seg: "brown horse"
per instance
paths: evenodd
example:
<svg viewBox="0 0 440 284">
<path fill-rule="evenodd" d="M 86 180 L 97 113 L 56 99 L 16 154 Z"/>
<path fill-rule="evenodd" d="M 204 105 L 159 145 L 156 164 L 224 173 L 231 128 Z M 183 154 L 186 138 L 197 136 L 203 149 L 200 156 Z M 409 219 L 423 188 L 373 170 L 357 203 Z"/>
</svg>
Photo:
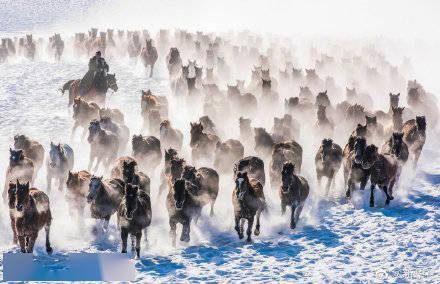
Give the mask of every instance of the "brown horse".
<svg viewBox="0 0 440 284">
<path fill-rule="evenodd" d="M 170 234 L 173 246 L 177 245 L 176 244 L 176 228 L 178 223 L 182 224 L 183 228 L 182 229 L 180 240 L 184 242 L 190 242 L 190 228 L 191 220 L 195 217 L 200 215 L 201 210 L 201 206 L 189 192 L 192 188 L 191 183 L 182 179 L 177 179 L 171 186 L 166 199 L 166 205 L 169 216 Z"/>
<path fill-rule="evenodd" d="M 9 165 L 6 172 L 4 190 L 2 196 L 5 201 L 7 197 L 7 193 L 9 182 L 14 182 L 18 180 L 22 183 L 28 182 L 33 183 L 35 176 L 35 170 L 33 162 L 29 158 L 25 157 L 23 150 L 14 150 L 10 149 Z"/>
<path fill-rule="evenodd" d="M 100 105 L 105 105 L 106 94 L 109 88 L 117 93 L 118 87 L 115 74 L 108 74 L 104 75 L 100 74 L 96 75 L 91 88 L 84 94 L 80 94 L 79 86 L 80 86 L 81 79 L 71 80 L 65 83 L 61 89 L 63 95 L 65 91 L 69 91 L 69 106 L 73 103 L 73 99 L 78 96 L 81 96 L 84 100 L 94 102 Z"/>
<path fill-rule="evenodd" d="M 332 139 L 323 139 L 320 147 L 315 157 L 315 162 L 316 172 L 318 183 L 320 186 L 322 177 L 328 177 L 326 188 L 326 195 L 328 195 L 329 190 L 335 176 L 339 170 L 341 166 L 342 162 L 342 150 L 340 146 L 332 141 Z"/>
<path fill-rule="evenodd" d="M 118 207 L 121 202 L 124 195 L 124 181 L 117 179 L 111 179 L 103 180 L 103 177 L 92 176 L 90 179 L 89 190 L 87 196 L 87 201 L 90 205 L 91 217 L 100 220 L 104 220 L 103 229 L 107 230 L 109 221 L 111 216 L 116 212 Z"/>
<path fill-rule="evenodd" d="M 136 249 L 136 257 L 140 258 L 140 244 L 142 236 L 142 230 L 145 230 L 145 237 L 147 240 L 147 234 L 146 229 L 151 224 L 152 214 L 151 203 L 149 195 L 144 191 L 139 189 L 139 186 L 129 183 L 125 183 L 124 194 L 118 208 L 117 217 L 117 222 L 121 232 L 122 248 L 121 253 L 127 253 L 127 240 L 129 233 L 132 238 L 132 250 Z M 136 239 L 136 243 L 134 246 L 134 237 Z"/>
<path fill-rule="evenodd" d="M 80 126 L 84 128 L 82 136 L 84 138 L 87 132 L 87 128 L 89 124 L 92 120 L 99 119 L 99 107 L 96 103 L 90 102 L 90 103 L 80 97 L 75 97 L 73 100 L 73 114 L 74 124 L 72 128 L 72 132 L 71 135 L 73 139 L 76 128 Z"/>
<path fill-rule="evenodd" d="M 295 174 L 295 166 L 290 162 L 288 162 L 283 165 L 281 173 L 282 180 L 281 185 L 279 189 L 279 194 L 281 201 L 281 211 L 284 215 L 286 210 L 287 205 L 291 207 L 291 211 L 290 228 L 295 229 L 297 223 L 305 201 L 309 194 L 309 186 L 307 180 L 303 177 Z"/>
<path fill-rule="evenodd" d="M 232 201 L 234 209 L 235 221 L 235 229 L 237 232 L 240 239 L 244 238 L 243 230 L 244 232 L 244 221 L 248 220 L 247 232 L 247 243 L 252 241 L 251 237 L 254 220 L 256 216 L 256 226 L 253 234 L 257 236 L 260 234 L 260 218 L 261 212 L 265 209 L 266 205 L 263 186 L 258 180 L 248 178 L 247 172 L 238 172 L 235 176 L 235 187 L 232 196 Z"/>
<path fill-rule="evenodd" d="M 114 166 L 111 171 L 111 177 L 115 179 L 121 179 L 125 184 L 129 183 L 135 186 L 139 186 L 139 189 L 146 192 L 148 194 L 150 194 L 150 179 L 147 175 L 142 172 L 138 170 L 138 166 L 137 161 L 132 158 L 128 156 L 124 156 L 117 159 L 115 162 Z"/>
<path fill-rule="evenodd" d="M 219 176 L 217 172 L 211 168 L 203 167 L 196 170 L 196 168 L 191 166 L 186 165 L 183 169 L 181 177 L 192 184 L 190 194 L 192 194 L 195 200 L 200 206 L 202 208 L 209 203 L 210 205 L 210 216 L 212 217 L 214 214 L 214 204 L 218 195 L 219 187 Z M 196 222 L 197 222 L 198 217 L 197 215 Z"/>
<path fill-rule="evenodd" d="M 244 157 L 244 147 L 242 143 L 238 140 L 233 139 L 229 139 L 224 142 L 217 142 L 216 147 L 215 154 L 214 167 L 221 172 L 227 172 L 231 171 L 230 165 L 238 161 Z"/>
<path fill-rule="evenodd" d="M 162 157 L 161 146 L 161 141 L 155 137 L 151 136 L 133 135 L 132 142 L 132 150 L 133 148 L 132 154 L 134 158 L 138 161 L 140 168 L 148 173 L 148 174 L 153 175 L 155 170 L 159 165 L 161 161 Z"/>
<path fill-rule="evenodd" d="M 192 158 L 193 162 L 200 160 L 200 159 L 212 157 L 214 153 L 216 144 L 219 140 L 219 137 L 215 135 L 205 133 L 203 127 L 201 123 L 190 123 L 191 128 L 190 132 L 191 136 L 190 145 L 192 149 Z"/>
<path fill-rule="evenodd" d="M 374 145 L 370 145 L 366 147 L 364 157 L 362 163 L 362 167 L 370 169 L 371 174 L 370 179 L 371 183 L 370 192 L 370 207 L 374 207 L 374 190 L 376 185 L 383 190 L 386 196 L 386 200 L 385 205 L 389 205 L 390 201 L 394 199 L 392 195 L 392 191 L 395 183 L 398 172 L 398 164 L 397 160 L 394 156 L 386 154 L 378 154 L 378 148 Z"/>
<path fill-rule="evenodd" d="M 160 139 L 162 146 L 164 149 L 173 148 L 179 150 L 181 150 L 183 142 L 183 134 L 180 130 L 176 129 L 173 128 L 170 121 L 168 120 L 163 120 L 160 125 L 159 131 L 160 135 Z"/>
<path fill-rule="evenodd" d="M 344 175 L 345 185 L 347 186 L 346 195 L 347 198 L 350 198 L 352 193 L 355 188 L 355 183 L 360 183 L 360 189 L 364 190 L 368 180 L 370 176 L 371 169 L 371 165 L 366 166 L 363 162 L 366 157 L 365 153 L 366 151 L 366 142 L 365 138 L 361 137 L 357 137 L 354 141 L 353 151 L 348 152 L 344 152 L 343 160 L 344 166 Z"/>
<path fill-rule="evenodd" d="M 101 162 L 103 161 L 106 168 L 108 168 L 111 162 L 116 159 L 118 153 L 119 147 L 119 141 L 118 136 L 109 131 L 102 129 L 98 121 L 94 120 L 95 121 L 90 122 L 89 128 L 89 132 L 88 141 L 90 145 L 90 157 L 88 166 L 88 170 L 90 170 L 96 158 L 97 161 L 95 167 L 95 171 L 97 170 Z"/>
<path fill-rule="evenodd" d="M 73 211 L 77 209 L 79 219 L 81 220 L 84 214 L 84 210 L 86 205 L 86 196 L 88 192 L 88 188 L 90 181 L 91 174 L 87 171 L 83 170 L 78 172 L 73 172 L 69 171 L 68 176 L 66 183 L 67 190 L 66 191 L 66 200 L 69 206 L 70 215 L 73 215 Z"/>
<path fill-rule="evenodd" d="M 39 142 L 35 141 L 24 135 L 19 135 L 19 134 L 14 136 L 14 145 L 15 149 L 22 149 L 25 156 L 32 160 L 34 164 L 35 170 L 35 174 L 37 174 L 39 170 L 42 166 L 44 158 L 44 148 Z"/>
<path fill-rule="evenodd" d="M 29 182 L 22 184 L 17 179 L 15 191 L 10 191 L 10 194 L 15 194 L 14 227 L 20 247 L 22 253 L 32 253 L 35 242 L 38 236 L 38 232 L 44 227 L 46 234 L 46 253 L 51 254 L 53 250 L 50 244 L 50 229 L 52 218 L 49 199 L 45 193 L 35 188 L 30 188 Z M 14 199 L 10 195 L 9 200 Z"/>
<path fill-rule="evenodd" d="M 426 139 L 426 121 L 425 116 L 417 116 L 416 119 L 412 119 L 407 121 L 403 126 L 403 138 L 405 142 L 408 146 L 411 153 L 413 157 L 413 166 L 415 169 Z"/>
<path fill-rule="evenodd" d="M 281 174 L 283 165 L 287 162 L 290 162 L 295 165 L 296 173 L 300 173 L 302 164 L 302 160 L 303 150 L 301 146 L 296 142 L 291 140 L 282 143 L 278 143 L 273 146 L 270 167 L 270 171 L 271 185 L 273 189 L 278 188 L 281 182 Z"/>
<path fill-rule="evenodd" d="M 150 73 L 149 77 L 151 78 L 153 75 L 154 66 L 158 58 L 158 54 L 156 48 L 154 47 L 151 39 L 147 39 L 146 42 L 146 46 L 142 48 L 142 49 L 140 56 L 142 61 L 146 69 L 149 65 L 151 67 L 150 69 Z"/>
</svg>

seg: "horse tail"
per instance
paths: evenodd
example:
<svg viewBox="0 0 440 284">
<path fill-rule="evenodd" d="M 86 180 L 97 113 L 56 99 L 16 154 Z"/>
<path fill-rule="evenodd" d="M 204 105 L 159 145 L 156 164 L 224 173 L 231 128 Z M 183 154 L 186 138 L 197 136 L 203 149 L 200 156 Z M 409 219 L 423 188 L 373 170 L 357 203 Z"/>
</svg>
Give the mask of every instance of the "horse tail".
<svg viewBox="0 0 440 284">
<path fill-rule="evenodd" d="M 69 81 L 65 83 L 61 89 L 59 89 L 62 93 L 63 95 L 65 91 L 70 89 L 71 85 L 75 80 L 69 80 Z"/>
</svg>

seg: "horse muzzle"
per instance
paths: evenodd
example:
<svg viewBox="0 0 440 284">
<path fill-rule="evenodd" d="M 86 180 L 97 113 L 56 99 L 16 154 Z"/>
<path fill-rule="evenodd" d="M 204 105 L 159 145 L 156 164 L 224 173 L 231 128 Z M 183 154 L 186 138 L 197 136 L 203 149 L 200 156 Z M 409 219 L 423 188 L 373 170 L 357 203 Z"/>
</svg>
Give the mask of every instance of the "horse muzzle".
<svg viewBox="0 0 440 284">
<path fill-rule="evenodd" d="M 175 205 L 177 211 L 181 211 L 183 208 L 184 202 L 177 202 L 176 200 Z"/>
</svg>

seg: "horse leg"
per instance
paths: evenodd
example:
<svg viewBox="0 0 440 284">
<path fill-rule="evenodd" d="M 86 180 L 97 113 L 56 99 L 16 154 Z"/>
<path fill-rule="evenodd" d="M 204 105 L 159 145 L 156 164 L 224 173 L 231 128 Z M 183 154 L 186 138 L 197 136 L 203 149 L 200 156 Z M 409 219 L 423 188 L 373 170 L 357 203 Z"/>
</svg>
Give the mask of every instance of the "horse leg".
<svg viewBox="0 0 440 284">
<path fill-rule="evenodd" d="M 297 201 L 296 200 L 292 203 L 291 207 L 291 211 L 290 226 L 291 229 L 295 229 L 296 225 L 295 220 L 295 211 L 297 207 L 296 205 Z"/>
<path fill-rule="evenodd" d="M 95 173 L 99 168 L 100 163 L 102 162 L 102 158 L 99 156 L 97 156 L 96 159 L 96 164 L 94 168 Z"/>
<path fill-rule="evenodd" d="M 317 172 L 317 174 L 316 172 L 317 178 L 318 186 L 321 187 L 321 183 L 322 175 L 321 174 Z"/>
<path fill-rule="evenodd" d="M 140 256 L 140 250 L 141 244 L 142 232 L 140 229 L 136 234 L 136 246 L 135 248 L 136 252 L 136 256 L 139 260 Z"/>
<path fill-rule="evenodd" d="M 71 136 L 70 140 L 73 141 L 74 139 L 74 135 L 76 130 L 79 125 L 77 122 L 78 121 L 75 121 L 73 127 L 72 126 Z"/>
<path fill-rule="evenodd" d="M 16 229 L 15 222 L 15 217 L 12 217 L 11 215 L 10 222 L 13 233 L 13 244 L 16 245 L 18 241 Z"/>
<path fill-rule="evenodd" d="M 103 228 L 105 233 L 106 232 L 107 232 L 108 227 L 109 225 L 109 221 L 111 216 L 106 216 L 104 219 Z"/>
<path fill-rule="evenodd" d="M 128 233 L 128 229 L 123 227 L 121 229 L 121 236 L 122 246 L 121 253 L 127 253 L 127 245 Z"/>
<path fill-rule="evenodd" d="M 176 223 L 175 221 L 170 219 L 169 223 L 170 227 L 170 235 L 172 242 L 173 247 L 176 247 Z"/>
<path fill-rule="evenodd" d="M 190 220 L 184 220 L 182 224 L 183 226 L 181 234 L 180 241 L 187 242 L 191 241 L 190 240 Z"/>
<path fill-rule="evenodd" d="M 364 190 L 368 181 L 369 177 L 369 175 L 365 174 L 364 175 L 361 179 L 360 186 L 360 190 Z"/>
<path fill-rule="evenodd" d="M 241 239 L 243 238 L 242 230 L 241 232 L 240 225 L 240 217 L 236 216 L 235 217 L 235 226 L 234 228 L 237 232 L 240 240 Z"/>
<path fill-rule="evenodd" d="M 354 186 L 354 182 L 351 177 L 349 177 L 347 183 L 347 185 L 346 198 L 350 198 L 351 197 L 351 193 Z"/>
<path fill-rule="evenodd" d="M 370 207 L 374 207 L 374 194 L 375 184 L 373 183 L 371 183 L 370 190 Z"/>
<path fill-rule="evenodd" d="M 419 151 L 420 150 L 416 150 L 414 154 L 413 169 L 416 169 L 420 155 L 421 155 L 421 150 Z"/>
<path fill-rule="evenodd" d="M 50 243 L 50 226 L 51 225 L 47 224 L 46 223 L 45 228 L 46 239 L 45 244 L 46 248 L 46 252 L 50 255 L 52 254 L 53 250 Z"/>
<path fill-rule="evenodd" d="M 300 203 L 295 210 L 294 218 L 295 222 L 295 224 L 298 222 L 300 214 L 301 214 L 304 204 L 302 203 Z"/>
<path fill-rule="evenodd" d="M 256 213 L 256 226 L 254 231 L 254 235 L 258 236 L 260 233 L 260 217 L 262 210 L 263 209 L 258 209 Z"/>
<path fill-rule="evenodd" d="M 247 242 L 251 242 L 252 240 L 251 238 L 252 230 L 254 219 L 255 216 L 251 216 L 253 217 L 248 218 L 248 225 L 246 233 L 247 233 Z"/>
<path fill-rule="evenodd" d="M 349 174 L 349 170 L 344 166 L 344 172 L 343 170 L 344 176 L 344 185 L 347 186 Z"/>
<path fill-rule="evenodd" d="M 87 136 L 88 128 L 86 127 L 84 127 L 83 130 L 81 137 L 81 141 L 84 141 L 86 134 Z"/>
<path fill-rule="evenodd" d="M 390 200 L 393 200 L 394 199 L 393 194 L 393 190 L 396 180 L 396 178 L 395 178 L 391 180 L 389 186 L 388 191 Z"/>
<path fill-rule="evenodd" d="M 147 247 L 149 242 L 148 237 L 148 227 L 147 227 L 143 229 L 143 233 L 145 242 L 147 245 Z"/>
<path fill-rule="evenodd" d="M 214 215 L 214 206 L 215 200 L 214 198 L 210 200 L 210 217 L 213 217 Z"/>
<path fill-rule="evenodd" d="M 25 236 L 23 235 L 19 235 L 18 238 L 18 240 L 21 252 L 24 253 L 26 253 L 26 245 Z"/>
<path fill-rule="evenodd" d="M 334 179 L 334 171 L 331 171 L 327 180 L 326 189 L 326 196 L 328 196 L 330 187 L 333 179 Z"/>
<path fill-rule="evenodd" d="M 285 202 L 281 201 L 281 215 L 284 215 L 286 211 L 286 206 Z"/>
<path fill-rule="evenodd" d="M 388 195 L 388 190 L 387 186 L 383 186 L 382 189 L 386 195 L 386 199 L 385 204 L 387 207 L 390 203 L 390 199 L 391 200 L 389 193 Z"/>
<path fill-rule="evenodd" d="M 150 66 L 150 77 L 149 75 L 150 79 L 153 75 L 154 64 L 153 62 Z"/>
<path fill-rule="evenodd" d="M 28 253 L 32 253 L 35 243 L 36 240 L 38 235 L 38 232 L 32 232 L 30 236 L 28 236 L 27 241 L 27 245 L 26 252 Z"/>
</svg>

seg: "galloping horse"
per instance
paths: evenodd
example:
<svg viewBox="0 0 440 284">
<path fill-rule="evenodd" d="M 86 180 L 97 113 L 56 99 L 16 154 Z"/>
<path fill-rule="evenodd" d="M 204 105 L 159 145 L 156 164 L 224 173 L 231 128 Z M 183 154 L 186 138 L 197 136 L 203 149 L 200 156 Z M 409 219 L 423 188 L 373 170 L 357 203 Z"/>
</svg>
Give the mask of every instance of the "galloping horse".
<svg viewBox="0 0 440 284">
<path fill-rule="evenodd" d="M 152 77 L 153 73 L 154 65 L 158 58 L 158 54 L 156 49 L 153 45 L 151 39 L 147 39 L 146 42 L 146 47 L 143 47 L 140 56 L 143 63 L 146 69 L 149 66 L 151 66 L 150 73 L 150 77 Z"/>
<path fill-rule="evenodd" d="M 73 104 L 73 100 L 76 96 L 80 96 L 87 101 L 94 102 L 100 105 L 105 105 L 106 94 L 109 88 L 117 93 L 118 87 L 116 80 L 115 74 L 111 74 L 103 75 L 103 73 L 98 73 L 95 78 L 90 89 L 86 93 L 81 96 L 79 91 L 79 86 L 82 79 L 70 80 L 64 84 L 61 90 L 63 94 L 67 89 L 69 92 L 69 105 Z"/>
</svg>

